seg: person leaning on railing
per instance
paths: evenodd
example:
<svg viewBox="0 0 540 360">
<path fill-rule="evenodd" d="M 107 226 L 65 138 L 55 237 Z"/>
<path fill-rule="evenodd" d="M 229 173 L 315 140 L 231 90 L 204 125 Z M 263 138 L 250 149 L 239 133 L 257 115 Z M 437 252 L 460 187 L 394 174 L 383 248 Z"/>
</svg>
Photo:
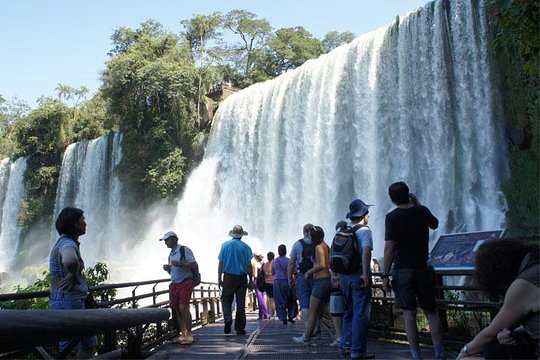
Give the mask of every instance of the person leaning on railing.
<svg viewBox="0 0 540 360">
<path fill-rule="evenodd" d="M 62 310 L 79 309 L 85 309 L 85 299 L 88 295 L 89 291 L 88 285 L 83 272 L 85 263 L 81 257 L 79 237 L 86 233 L 86 224 L 83 210 L 71 207 L 65 207 L 56 218 L 55 226 L 60 236 L 51 251 L 49 265 L 51 282 L 50 293 L 50 309 Z M 80 340 L 75 349 L 66 357 L 80 359 L 93 357 L 97 340 L 96 335 Z M 71 341 L 60 341 L 59 347 L 61 352 L 66 351 Z"/>
<path fill-rule="evenodd" d="M 471 341 L 463 347 L 457 359 L 461 359 L 483 351 L 485 359 L 539 359 L 540 327 L 540 290 L 539 285 L 540 281 L 539 246 L 516 239 L 502 239 L 485 242 L 479 248 L 475 257 L 475 276 L 477 283 L 483 291 L 491 295 L 504 294 L 504 301 L 502 307 L 490 324 L 484 329 Z"/>
</svg>

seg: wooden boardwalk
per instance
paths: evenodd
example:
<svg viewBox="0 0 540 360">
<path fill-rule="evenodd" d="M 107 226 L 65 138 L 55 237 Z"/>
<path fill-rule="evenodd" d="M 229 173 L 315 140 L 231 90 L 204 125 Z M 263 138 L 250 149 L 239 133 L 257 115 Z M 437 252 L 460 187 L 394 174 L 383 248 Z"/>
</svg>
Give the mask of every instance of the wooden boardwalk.
<svg viewBox="0 0 540 360">
<path fill-rule="evenodd" d="M 284 325 L 279 321 L 257 320 L 256 314 L 248 314 L 248 320 L 246 328 L 247 335 L 236 335 L 234 329 L 228 336 L 223 333 L 223 321 L 216 322 L 194 331 L 195 342 L 189 346 L 185 346 L 174 344 L 165 344 L 150 358 L 154 359 L 203 360 L 221 360 L 266 359 L 271 360 L 304 359 L 316 360 L 323 359 L 342 359 L 337 348 L 333 348 L 328 345 L 332 342 L 331 334 L 326 330 L 312 340 L 311 346 L 307 347 L 293 343 L 291 338 L 302 334 L 304 326 L 298 322 L 292 324 Z M 376 359 L 409 359 L 408 345 L 387 342 L 369 340 L 368 351 L 376 354 Z M 431 348 L 421 349 L 425 360 L 435 357 Z"/>
</svg>

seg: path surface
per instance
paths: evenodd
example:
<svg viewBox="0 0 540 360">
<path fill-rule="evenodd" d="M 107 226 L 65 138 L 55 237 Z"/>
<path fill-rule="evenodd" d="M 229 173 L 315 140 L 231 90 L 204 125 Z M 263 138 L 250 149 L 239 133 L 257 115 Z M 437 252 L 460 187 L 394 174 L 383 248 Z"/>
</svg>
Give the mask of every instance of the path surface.
<svg viewBox="0 0 540 360">
<path fill-rule="evenodd" d="M 338 349 L 328 346 L 332 341 L 330 334 L 326 331 L 314 338 L 309 347 L 301 346 L 292 342 L 291 338 L 302 334 L 304 326 L 299 323 L 284 325 L 279 321 L 261 321 L 257 319 L 255 314 L 248 314 L 248 320 L 246 328 L 247 335 L 236 335 L 234 329 L 231 335 L 223 334 L 223 321 L 216 322 L 194 331 L 195 342 L 190 346 L 185 346 L 173 344 L 166 344 L 151 358 L 156 359 L 201 360 L 237 360 L 266 359 L 270 360 L 305 359 L 315 360 L 324 359 L 341 359 Z M 368 351 L 375 353 L 377 359 L 409 359 L 408 346 L 389 342 L 369 340 Z M 427 348 L 422 351 L 425 360 L 434 357 L 431 349 Z"/>
</svg>

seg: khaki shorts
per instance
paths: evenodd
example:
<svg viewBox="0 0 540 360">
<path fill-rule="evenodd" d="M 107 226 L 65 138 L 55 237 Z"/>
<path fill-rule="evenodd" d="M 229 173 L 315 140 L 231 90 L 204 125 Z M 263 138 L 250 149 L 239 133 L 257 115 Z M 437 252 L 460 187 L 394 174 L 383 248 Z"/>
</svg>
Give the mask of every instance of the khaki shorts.
<svg viewBox="0 0 540 360">
<path fill-rule="evenodd" d="M 409 268 L 401 269 L 394 269 L 392 272 L 392 286 L 395 296 L 395 307 L 408 310 L 415 310 L 418 306 L 426 311 L 434 311 L 436 308 L 436 275 L 432 267 L 428 267 L 421 269 L 413 269 Z"/>
</svg>

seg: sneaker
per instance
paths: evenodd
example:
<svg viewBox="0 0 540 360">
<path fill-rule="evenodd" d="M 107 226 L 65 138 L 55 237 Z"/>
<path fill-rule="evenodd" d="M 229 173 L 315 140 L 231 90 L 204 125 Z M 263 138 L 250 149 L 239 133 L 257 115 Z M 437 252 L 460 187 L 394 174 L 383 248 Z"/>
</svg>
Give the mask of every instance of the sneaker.
<svg viewBox="0 0 540 360">
<path fill-rule="evenodd" d="M 295 319 L 294 321 L 293 318 L 289 317 L 288 320 L 290 323 L 295 323 Z"/>
<path fill-rule="evenodd" d="M 224 333 L 226 334 L 230 334 L 231 332 L 231 330 L 232 322 L 225 322 Z"/>
<path fill-rule="evenodd" d="M 309 346 L 310 344 L 309 339 L 306 339 L 304 335 L 297 337 L 293 337 L 292 339 L 294 343 L 300 344 L 304 346 Z"/>
<path fill-rule="evenodd" d="M 288 321 L 287 323 L 287 320 L 283 320 L 283 325 L 287 325 Z"/>
<path fill-rule="evenodd" d="M 342 350 L 340 350 L 340 355 L 343 357 L 347 357 L 349 356 L 351 352 L 350 353 L 350 348 L 346 348 Z"/>
<path fill-rule="evenodd" d="M 351 354 L 351 359 L 372 359 L 376 357 L 374 353 L 365 352 L 365 353 L 357 355 L 355 355 Z"/>
<path fill-rule="evenodd" d="M 339 348 L 341 343 L 341 339 L 335 339 L 330 345 L 330 347 L 337 348 Z"/>
<path fill-rule="evenodd" d="M 246 333 L 246 331 L 244 330 L 237 330 L 236 333 L 238 335 L 245 335 Z"/>
</svg>

